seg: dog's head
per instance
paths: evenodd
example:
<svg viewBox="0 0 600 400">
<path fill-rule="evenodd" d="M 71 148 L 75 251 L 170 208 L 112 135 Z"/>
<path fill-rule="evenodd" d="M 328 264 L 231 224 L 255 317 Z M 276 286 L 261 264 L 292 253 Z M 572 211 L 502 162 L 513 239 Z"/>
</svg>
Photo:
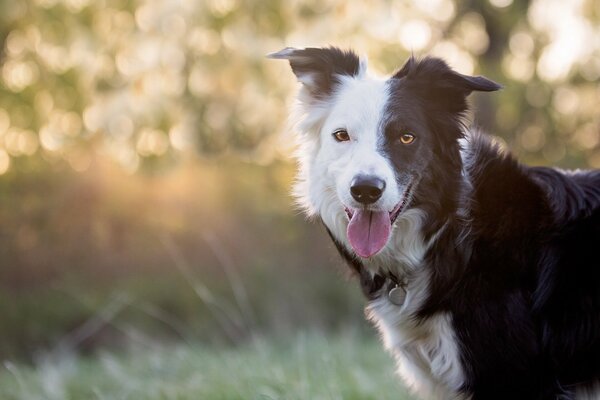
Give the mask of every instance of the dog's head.
<svg viewBox="0 0 600 400">
<path fill-rule="evenodd" d="M 463 135 L 462 119 L 467 109 L 466 97 L 473 91 L 492 91 L 500 89 L 499 85 L 483 77 L 473 77 L 460 74 L 452 70 L 441 59 L 427 58 L 419 61 L 411 57 L 398 72 L 385 80 L 368 76 L 366 63 L 353 53 L 333 48 L 317 48 L 297 49 L 287 48 L 269 57 L 289 60 L 292 70 L 303 86 L 299 94 L 300 127 L 301 133 L 299 156 L 300 172 L 297 193 L 309 215 L 319 215 L 340 242 L 348 244 L 358 256 L 366 258 L 379 253 L 390 240 L 396 219 L 420 200 L 437 195 L 423 190 L 423 185 L 453 185 L 452 181 L 436 181 L 436 171 L 455 170 L 459 175 L 461 166 L 457 140 Z"/>
</svg>

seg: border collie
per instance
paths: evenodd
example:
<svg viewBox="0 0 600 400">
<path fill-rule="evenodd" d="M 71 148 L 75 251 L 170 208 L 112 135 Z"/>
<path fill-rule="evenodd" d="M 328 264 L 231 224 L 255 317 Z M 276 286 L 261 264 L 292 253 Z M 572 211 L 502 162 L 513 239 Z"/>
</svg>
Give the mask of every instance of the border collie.
<svg viewBox="0 0 600 400">
<path fill-rule="evenodd" d="M 296 193 L 306 214 L 321 219 L 342 257 L 357 276 L 368 301 L 366 312 L 380 332 L 386 348 L 394 355 L 400 376 L 420 398 L 431 399 L 600 399 L 600 171 L 570 171 L 522 165 L 490 138 L 466 128 L 467 96 L 474 91 L 497 91 L 501 86 L 488 79 L 459 74 L 438 58 L 410 59 L 392 76 L 383 80 L 367 74 L 367 63 L 353 52 L 332 48 L 283 49 L 269 57 L 288 60 L 301 86 L 299 94 L 299 170 Z"/>
</svg>

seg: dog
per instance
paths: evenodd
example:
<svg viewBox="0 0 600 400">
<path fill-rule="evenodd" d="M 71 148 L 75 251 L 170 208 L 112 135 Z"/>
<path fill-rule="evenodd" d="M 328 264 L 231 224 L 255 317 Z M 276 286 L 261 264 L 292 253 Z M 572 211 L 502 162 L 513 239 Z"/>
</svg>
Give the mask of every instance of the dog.
<svg viewBox="0 0 600 400">
<path fill-rule="evenodd" d="M 298 97 L 298 177 L 294 192 L 307 215 L 321 220 L 342 257 L 357 276 L 367 299 L 366 314 L 381 334 L 385 347 L 394 355 L 399 375 L 416 395 L 424 399 L 600 399 L 600 171 L 571 171 L 522 165 L 493 139 L 467 126 L 468 95 L 474 91 L 493 92 L 502 86 L 484 77 L 463 75 L 453 70 L 440 58 L 411 58 L 389 78 L 378 78 L 367 72 L 367 62 L 351 51 L 329 48 L 284 49 L 268 57 L 287 60 L 301 85 Z"/>
</svg>

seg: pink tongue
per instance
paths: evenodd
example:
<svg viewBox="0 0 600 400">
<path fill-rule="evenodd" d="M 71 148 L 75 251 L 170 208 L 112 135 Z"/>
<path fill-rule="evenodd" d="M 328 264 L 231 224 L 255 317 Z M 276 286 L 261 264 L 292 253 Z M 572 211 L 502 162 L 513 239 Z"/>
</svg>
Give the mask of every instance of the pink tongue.
<svg viewBox="0 0 600 400">
<path fill-rule="evenodd" d="M 352 247 L 359 256 L 365 258 L 372 256 L 381 250 L 387 242 L 390 234 L 391 226 L 389 213 L 385 211 L 377 211 L 377 212 L 362 210 L 355 210 L 354 214 L 347 228 L 347 236 Z"/>
</svg>

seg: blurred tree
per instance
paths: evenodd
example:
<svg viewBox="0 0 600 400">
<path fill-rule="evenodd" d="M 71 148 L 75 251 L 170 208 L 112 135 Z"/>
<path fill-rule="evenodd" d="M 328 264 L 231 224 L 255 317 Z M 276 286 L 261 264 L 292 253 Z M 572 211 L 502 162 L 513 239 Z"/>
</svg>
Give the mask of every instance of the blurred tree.
<svg viewBox="0 0 600 400">
<path fill-rule="evenodd" d="M 197 154 L 206 156 L 230 153 L 266 163 L 284 149 L 276 135 L 282 131 L 286 113 L 285 101 L 292 92 L 293 80 L 282 73 L 282 66 L 265 61 L 263 55 L 285 45 L 323 45 L 329 43 L 353 47 L 370 54 L 376 67 L 396 68 L 409 52 L 440 55 L 464 73 L 482 72 L 506 84 L 506 91 L 497 98 L 479 97 L 481 123 L 508 141 L 525 158 L 534 162 L 600 166 L 597 80 L 600 75 L 600 51 L 594 43 L 600 29 L 598 4 L 592 0 L 565 2 L 554 0 L 513 1 L 508 0 L 471 1 L 437 0 L 402 2 L 375 1 L 368 4 L 342 2 L 209 0 L 205 2 L 132 0 L 124 3 L 116 0 L 28 0 L 0 3 L 0 40 L 4 40 L 0 83 L 0 172 L 6 172 L 12 162 L 21 157 L 41 157 L 52 164 L 63 159 L 75 170 L 85 170 L 97 155 L 110 157 L 132 172 L 142 164 L 159 165 Z"/>
</svg>

